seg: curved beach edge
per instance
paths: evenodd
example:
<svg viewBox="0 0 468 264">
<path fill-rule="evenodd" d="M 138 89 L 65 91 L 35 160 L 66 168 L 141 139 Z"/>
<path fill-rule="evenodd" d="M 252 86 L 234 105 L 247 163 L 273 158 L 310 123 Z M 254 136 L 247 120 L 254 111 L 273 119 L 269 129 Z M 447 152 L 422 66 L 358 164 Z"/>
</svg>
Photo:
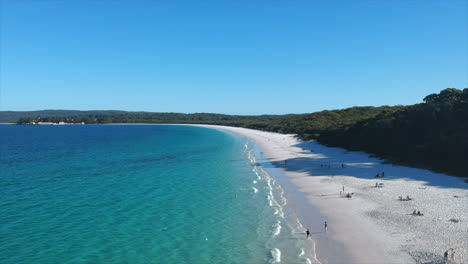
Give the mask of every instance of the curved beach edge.
<svg viewBox="0 0 468 264">
<path fill-rule="evenodd" d="M 311 230 L 312 236 L 316 243 L 317 258 L 322 263 L 418 263 L 423 262 L 436 263 L 443 262 L 443 254 L 445 250 L 452 248 L 457 252 L 454 263 L 466 263 L 466 252 L 463 237 L 457 237 L 457 231 L 465 229 L 466 221 L 452 225 L 448 219 L 441 219 L 440 215 L 432 219 L 427 215 L 433 209 L 447 208 L 445 204 L 456 205 L 444 213 L 460 212 L 463 216 L 463 202 L 468 196 L 468 191 L 462 179 L 434 173 L 423 170 L 385 164 L 381 161 L 361 152 L 349 153 L 342 149 L 328 148 L 313 141 L 301 142 L 291 135 L 234 127 L 207 125 L 195 125 L 203 127 L 232 132 L 254 141 L 260 148 L 264 157 L 279 170 L 283 172 L 286 177 L 296 188 L 297 193 L 289 197 L 306 197 L 294 201 L 302 223 Z M 425 177 L 444 178 L 445 187 L 438 182 L 426 182 L 419 179 L 409 179 L 404 175 L 423 173 Z M 394 195 L 400 191 L 417 195 L 417 201 L 406 202 L 398 200 Z M 391 173 L 402 173 L 398 177 L 374 178 L 375 170 L 387 170 Z M 413 207 L 424 209 L 426 217 L 415 217 L 410 215 Z M 433 196 L 452 198 L 452 193 L 458 193 L 454 197 L 456 203 L 446 200 L 427 201 Z M 325 220 L 328 224 L 327 233 L 322 229 Z M 373 185 L 377 183 L 384 188 L 378 188 Z M 452 219 L 458 219 L 456 214 Z"/>
</svg>

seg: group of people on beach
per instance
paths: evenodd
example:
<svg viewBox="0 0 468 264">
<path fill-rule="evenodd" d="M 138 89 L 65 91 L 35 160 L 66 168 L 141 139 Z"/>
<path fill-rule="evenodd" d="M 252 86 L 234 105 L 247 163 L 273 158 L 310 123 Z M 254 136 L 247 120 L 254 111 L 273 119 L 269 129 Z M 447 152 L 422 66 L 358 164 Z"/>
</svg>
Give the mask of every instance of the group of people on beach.
<svg viewBox="0 0 468 264">
<path fill-rule="evenodd" d="M 321 168 L 325 168 L 330 169 L 331 167 L 331 165 L 329 164 L 321 164 L 321 166 L 320 164 Z M 343 163 L 341 163 L 341 168 L 345 168 L 347 166 Z"/>
<path fill-rule="evenodd" d="M 452 248 L 450 248 L 450 249 L 444 252 L 444 263 L 448 263 L 452 262 L 452 264 L 455 260 L 455 250 Z M 450 255 L 450 260 L 449 257 L 449 253 Z"/>
<path fill-rule="evenodd" d="M 418 210 L 419 211 L 414 210 L 412 214 L 414 216 L 424 216 L 424 214 L 423 214 Z"/>
<path fill-rule="evenodd" d="M 409 201 L 413 199 L 408 195 L 404 198 L 401 196 L 398 197 L 400 201 Z"/>
<path fill-rule="evenodd" d="M 345 195 L 345 188 L 343 185 L 342 190 L 340 190 L 340 197 L 343 197 L 344 194 L 344 197 L 348 198 L 352 198 L 352 197 L 354 194 L 354 192 L 350 193 L 346 193 Z"/>
<path fill-rule="evenodd" d="M 326 220 L 324 223 L 324 232 L 327 232 L 327 229 L 328 225 Z M 306 237 L 307 239 L 310 237 L 310 233 L 311 234 L 309 229 L 307 229 L 306 232 Z"/>
<path fill-rule="evenodd" d="M 385 184 L 376 182 L 375 185 L 376 188 L 380 188 L 384 186 L 384 185 Z"/>
<path fill-rule="evenodd" d="M 454 263 L 455 259 L 455 249 L 451 248 L 446 251 L 445 251 L 443 255 L 444 263 Z M 346 197 L 350 198 L 355 194 L 353 193 L 345 193 L 345 187 L 343 186 L 340 191 L 340 197 Z M 410 201 L 414 199 L 408 195 L 405 196 L 407 197 L 401 196 L 398 197 L 399 201 Z M 424 216 L 424 214 L 419 210 L 415 210 L 410 214 L 413 216 Z M 384 178 L 385 176 L 385 172 L 383 171 L 379 173 L 378 173 L 373 177 L 375 178 Z M 320 164 L 320 167 L 323 168 L 330 169 L 332 165 L 326 164 Z M 308 228 L 305 233 L 307 239 L 311 236 L 311 232 Z M 382 187 L 385 185 L 382 183 L 376 182 L 375 185 L 376 188 Z M 324 232 L 328 231 L 327 230 L 327 223 L 325 220 L 324 225 Z M 450 219 L 450 221 L 456 222 L 460 222 L 459 221 L 458 219 Z M 345 164 L 341 163 L 341 168 L 345 168 Z M 454 196 L 455 198 L 459 198 L 458 196 Z M 422 188 L 419 189 L 426 189 L 426 187 Z"/>
<path fill-rule="evenodd" d="M 385 177 L 385 173 L 383 171 L 381 174 L 377 173 L 374 177 L 375 178 L 384 178 Z"/>
</svg>

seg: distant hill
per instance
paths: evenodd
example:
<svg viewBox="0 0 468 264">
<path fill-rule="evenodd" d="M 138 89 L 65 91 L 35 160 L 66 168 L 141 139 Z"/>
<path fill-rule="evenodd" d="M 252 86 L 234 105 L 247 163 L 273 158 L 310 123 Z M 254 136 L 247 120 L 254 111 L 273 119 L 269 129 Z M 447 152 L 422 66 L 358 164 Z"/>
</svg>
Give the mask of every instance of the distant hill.
<svg viewBox="0 0 468 264">
<path fill-rule="evenodd" d="M 115 110 L 89 111 L 67 110 L 42 110 L 40 111 L 6 111 L 0 112 L 0 122 L 7 122 L 21 124 L 27 124 L 33 121 L 54 122 L 62 122 L 72 123 L 83 122 L 87 124 L 100 124 L 123 123 L 189 123 L 216 124 L 234 125 L 238 122 L 238 125 L 251 121 L 263 122 L 275 120 L 288 117 L 294 115 L 230 115 L 210 113 L 193 113 L 189 114 L 181 113 L 136 112 L 119 111 Z M 231 124 L 228 122 L 235 122 Z"/>
<path fill-rule="evenodd" d="M 44 117 L 60 117 L 67 116 L 88 115 L 112 115 L 116 114 L 129 113 L 129 112 L 117 110 L 91 110 L 87 111 L 73 110 L 39 110 L 37 111 L 0 111 L 0 123 L 16 123 L 21 118 L 35 118 L 39 116 Z M 133 112 L 136 113 L 144 113 L 142 112 Z"/>
</svg>

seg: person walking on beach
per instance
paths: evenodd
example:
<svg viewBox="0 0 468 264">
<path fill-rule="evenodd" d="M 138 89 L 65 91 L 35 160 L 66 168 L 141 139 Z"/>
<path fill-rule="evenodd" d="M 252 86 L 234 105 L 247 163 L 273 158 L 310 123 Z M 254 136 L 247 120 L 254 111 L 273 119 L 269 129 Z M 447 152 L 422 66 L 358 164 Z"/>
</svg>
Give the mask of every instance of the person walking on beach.
<svg viewBox="0 0 468 264">
<path fill-rule="evenodd" d="M 451 249 L 450 259 L 453 263 L 455 261 L 454 257 L 455 253 L 454 249 L 452 247 Z"/>
<path fill-rule="evenodd" d="M 344 194 L 345 189 L 343 185 L 342 190 Z"/>
<path fill-rule="evenodd" d="M 327 232 L 327 223 L 325 220 L 324 227 L 324 231 Z"/>
<path fill-rule="evenodd" d="M 448 251 L 445 251 L 444 254 L 444 263 L 447 263 L 448 259 Z"/>
<path fill-rule="evenodd" d="M 309 238 L 310 234 L 310 230 L 308 229 L 306 230 L 306 234 L 307 240 Z"/>
</svg>

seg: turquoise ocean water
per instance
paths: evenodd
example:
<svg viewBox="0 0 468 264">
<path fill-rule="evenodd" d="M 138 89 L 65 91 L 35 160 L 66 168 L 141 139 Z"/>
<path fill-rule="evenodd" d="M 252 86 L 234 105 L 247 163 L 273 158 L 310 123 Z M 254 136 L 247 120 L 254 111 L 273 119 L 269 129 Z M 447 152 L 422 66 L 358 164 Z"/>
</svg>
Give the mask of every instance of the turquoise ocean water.
<svg viewBox="0 0 468 264">
<path fill-rule="evenodd" d="M 22 126 L 0 125 L 0 264 L 41 263 L 130 263 L 313 263 L 313 242 L 304 239 L 303 229 L 283 195 L 283 188 L 257 164 L 259 151 L 254 144 L 243 138 L 213 129 L 187 126 L 146 125 L 72 126 Z"/>
</svg>

